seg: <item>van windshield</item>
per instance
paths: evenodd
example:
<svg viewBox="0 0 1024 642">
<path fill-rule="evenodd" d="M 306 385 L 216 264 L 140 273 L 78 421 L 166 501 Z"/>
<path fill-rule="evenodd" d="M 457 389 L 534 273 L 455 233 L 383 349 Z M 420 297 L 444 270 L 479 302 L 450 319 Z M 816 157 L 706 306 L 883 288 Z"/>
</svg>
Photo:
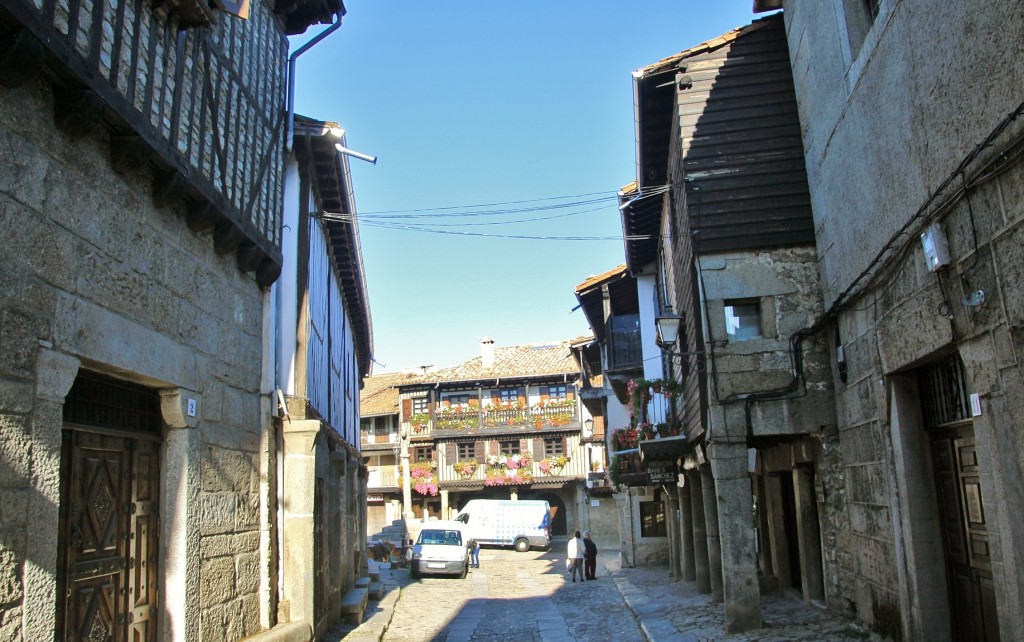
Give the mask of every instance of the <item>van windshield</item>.
<svg viewBox="0 0 1024 642">
<path fill-rule="evenodd" d="M 421 544 L 442 545 L 462 545 L 462 535 L 460 531 L 456 530 L 432 529 L 423 529 L 420 533 L 417 543 Z"/>
</svg>

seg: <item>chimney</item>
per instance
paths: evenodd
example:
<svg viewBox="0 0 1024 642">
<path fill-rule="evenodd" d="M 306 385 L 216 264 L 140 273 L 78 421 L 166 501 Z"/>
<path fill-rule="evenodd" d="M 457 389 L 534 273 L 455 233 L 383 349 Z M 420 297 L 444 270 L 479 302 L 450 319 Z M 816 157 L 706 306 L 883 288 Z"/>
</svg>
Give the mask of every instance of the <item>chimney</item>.
<svg viewBox="0 0 1024 642">
<path fill-rule="evenodd" d="M 480 339 L 480 343 L 482 366 L 485 369 L 491 369 L 494 365 L 494 340 L 488 337 L 484 337 Z"/>
</svg>

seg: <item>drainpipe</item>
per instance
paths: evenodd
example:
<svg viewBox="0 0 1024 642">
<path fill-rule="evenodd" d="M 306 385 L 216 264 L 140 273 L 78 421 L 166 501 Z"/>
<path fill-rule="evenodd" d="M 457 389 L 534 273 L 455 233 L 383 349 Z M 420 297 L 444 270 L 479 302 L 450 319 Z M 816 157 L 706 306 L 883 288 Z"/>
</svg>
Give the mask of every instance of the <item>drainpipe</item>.
<svg viewBox="0 0 1024 642">
<path fill-rule="evenodd" d="M 335 21 L 327 28 L 309 41 L 289 56 L 288 65 L 287 109 L 288 113 L 286 139 L 286 153 L 290 153 L 293 148 L 295 103 L 295 74 L 297 58 L 323 40 L 328 36 L 341 27 L 345 9 L 340 9 L 335 15 Z"/>
</svg>

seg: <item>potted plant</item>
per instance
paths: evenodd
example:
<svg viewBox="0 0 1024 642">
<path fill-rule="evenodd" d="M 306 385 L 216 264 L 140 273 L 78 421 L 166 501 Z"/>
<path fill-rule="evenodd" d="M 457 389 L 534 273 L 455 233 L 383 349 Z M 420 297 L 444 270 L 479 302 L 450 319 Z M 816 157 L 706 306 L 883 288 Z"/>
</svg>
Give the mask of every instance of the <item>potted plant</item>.
<svg viewBox="0 0 1024 642">
<path fill-rule="evenodd" d="M 453 464 L 453 470 L 460 475 L 465 478 L 471 477 L 476 471 L 478 467 L 478 462 L 473 458 L 461 460 Z"/>
</svg>

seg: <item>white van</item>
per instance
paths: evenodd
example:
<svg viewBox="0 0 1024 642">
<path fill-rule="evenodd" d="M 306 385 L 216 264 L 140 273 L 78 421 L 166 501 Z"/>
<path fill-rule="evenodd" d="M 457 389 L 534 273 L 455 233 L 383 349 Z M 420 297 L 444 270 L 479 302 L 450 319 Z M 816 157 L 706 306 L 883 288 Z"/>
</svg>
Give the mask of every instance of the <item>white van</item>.
<svg viewBox="0 0 1024 642">
<path fill-rule="evenodd" d="M 551 519 L 549 502 L 541 500 L 499 500 L 476 499 L 468 501 L 454 519 L 466 525 L 470 537 L 481 544 L 508 546 L 514 546 L 517 551 L 526 552 L 532 547 L 547 548 L 550 543 L 550 531 Z"/>
<path fill-rule="evenodd" d="M 434 521 L 426 523 L 420 531 L 411 553 L 411 576 L 415 579 L 427 574 L 439 574 L 456 575 L 463 579 L 467 576 L 469 562 L 468 539 L 463 523 L 452 521 Z"/>
</svg>

